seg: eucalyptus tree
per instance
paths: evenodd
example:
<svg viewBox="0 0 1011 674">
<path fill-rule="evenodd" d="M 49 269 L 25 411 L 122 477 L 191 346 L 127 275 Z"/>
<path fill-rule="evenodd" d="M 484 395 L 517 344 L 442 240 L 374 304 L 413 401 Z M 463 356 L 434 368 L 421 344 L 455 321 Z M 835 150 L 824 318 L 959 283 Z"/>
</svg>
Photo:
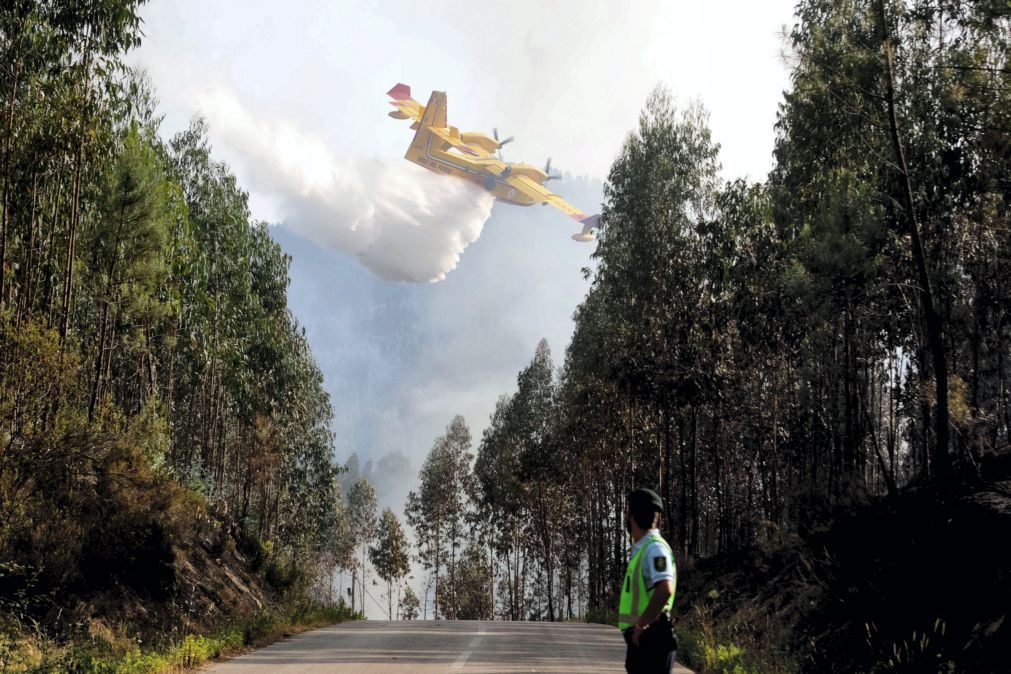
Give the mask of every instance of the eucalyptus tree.
<svg viewBox="0 0 1011 674">
<path fill-rule="evenodd" d="M 680 544 L 690 555 L 699 552 L 698 428 L 707 413 L 707 399 L 713 390 L 712 364 L 702 347 L 704 324 L 701 319 L 710 313 L 711 299 L 703 271 L 698 227 L 713 217 L 717 191 L 718 151 L 707 126 L 707 112 L 697 103 L 680 110 L 667 90 L 658 87 L 649 97 L 635 133 L 629 134 L 611 169 L 605 189 L 606 206 L 600 244 L 594 255 L 598 263 L 593 279 L 611 335 L 608 375 L 618 384 L 626 429 L 619 439 L 635 457 L 625 468 L 619 492 L 640 481 L 656 482 L 661 491 L 669 490 L 676 437 L 688 451 L 688 461 L 681 464 Z M 658 419 L 661 427 L 655 435 L 651 429 Z"/>
<path fill-rule="evenodd" d="M 376 513 L 378 502 L 375 490 L 371 483 L 364 477 L 360 477 L 353 484 L 347 496 L 349 516 L 354 535 L 355 545 L 361 549 L 360 576 L 360 590 L 361 606 L 363 613 L 365 609 L 366 577 L 366 556 L 371 542 L 375 539 L 377 532 L 377 517 Z M 352 572 L 352 586 L 355 583 L 359 566 L 357 563 Z M 352 609 L 354 606 L 354 598 L 352 594 Z"/>
<path fill-rule="evenodd" d="M 440 606 L 446 601 L 449 606 L 442 606 L 442 615 L 455 615 L 457 607 L 455 593 L 457 549 L 461 544 L 465 532 L 467 517 L 475 492 L 472 471 L 471 434 L 462 416 L 455 416 L 447 427 L 445 434 L 436 439 L 419 473 L 419 490 L 409 492 L 405 511 L 408 523 L 414 529 L 419 560 L 426 569 L 432 569 L 435 588 L 435 617 L 440 616 Z M 448 588 L 442 588 L 444 566 L 448 575 Z"/>
<path fill-rule="evenodd" d="M 331 518 L 323 541 L 321 554 L 328 577 L 328 601 L 333 604 L 333 595 L 334 573 L 338 571 L 342 572 L 352 569 L 355 563 L 355 537 L 347 504 L 336 485 L 331 494 L 334 501 Z"/>
<path fill-rule="evenodd" d="M 745 547 L 776 530 L 802 530 L 820 521 L 831 506 L 897 491 L 918 478 L 947 484 L 950 464 L 970 473 L 1009 444 L 1010 321 L 1009 156 L 1011 18 L 1003 5 L 979 3 L 804 0 L 790 35 L 791 86 L 778 113 L 774 168 L 766 183 L 720 182 L 718 152 L 701 105 L 678 106 L 662 87 L 654 91 L 610 170 L 589 292 L 574 314 L 574 330 L 557 385 L 540 350 L 513 390 L 500 399 L 481 440 L 474 469 L 479 494 L 475 508 L 499 566 L 501 614 L 513 618 L 561 615 L 560 602 L 581 591 L 594 614 L 615 604 L 628 542 L 621 525 L 624 495 L 635 485 L 655 484 L 665 504 L 665 525 L 680 555 L 703 556 Z M 563 550 L 552 534 L 571 519 Z"/>
<path fill-rule="evenodd" d="M 4 4 L 0 12 L 0 96 L 3 114 L 3 136 L 0 153 L 0 310 L 4 307 L 11 292 L 8 264 L 12 251 L 21 257 L 29 251 L 12 249 L 12 244 L 33 240 L 40 182 L 44 188 L 53 178 L 51 161 L 56 158 L 63 166 L 55 173 L 68 193 L 64 277 L 58 280 L 63 286 L 61 330 L 65 337 L 71 318 L 71 299 L 77 253 L 75 245 L 84 208 L 85 174 L 93 180 L 111 135 L 110 108 L 121 82 L 116 76 L 126 71 L 121 55 L 141 42 L 139 0 L 101 0 L 84 4 L 46 3 L 29 0 L 17 0 Z M 28 203 L 17 203 L 17 193 L 32 195 Z M 35 153 L 43 144 L 48 149 L 41 156 Z M 40 142 L 44 133 L 52 142 Z"/>
<path fill-rule="evenodd" d="M 526 516 L 520 460 L 520 448 L 514 422 L 515 415 L 512 409 L 514 396 L 503 395 L 498 400 L 479 444 L 473 472 L 478 495 L 476 513 L 489 538 L 497 559 L 504 562 L 503 584 L 506 615 L 515 620 L 520 619 L 524 612 L 526 575 L 523 571 L 526 550 L 524 544 L 524 520 Z"/>
<path fill-rule="evenodd" d="M 529 538 L 543 568 L 546 582 L 545 593 L 547 600 L 549 621 L 556 618 L 554 599 L 555 564 L 558 552 L 554 544 L 559 537 L 559 516 L 563 502 L 565 462 L 562 458 L 562 447 L 552 443 L 551 431 L 555 413 L 555 392 L 554 369 L 548 344 L 543 338 L 539 343 L 530 364 L 519 373 L 517 380 L 517 390 L 509 409 L 513 440 L 516 444 L 522 500 Z"/>
<path fill-rule="evenodd" d="M 375 545 L 369 548 L 369 557 L 378 576 L 387 584 L 388 616 L 390 620 L 394 619 L 393 608 L 394 604 L 393 593 L 395 585 L 399 594 L 396 603 L 399 609 L 400 603 L 399 595 L 404 579 L 410 572 L 410 546 L 399 520 L 394 512 L 388 507 L 383 510 L 379 520 Z"/>
</svg>

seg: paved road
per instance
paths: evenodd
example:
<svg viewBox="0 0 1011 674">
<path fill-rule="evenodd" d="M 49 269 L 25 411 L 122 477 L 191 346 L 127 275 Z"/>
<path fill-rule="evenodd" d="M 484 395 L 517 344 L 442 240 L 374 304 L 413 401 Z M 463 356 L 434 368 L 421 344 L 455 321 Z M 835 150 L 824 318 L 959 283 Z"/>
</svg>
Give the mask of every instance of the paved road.
<svg viewBox="0 0 1011 674">
<path fill-rule="evenodd" d="M 485 674 L 514 672 L 595 673 L 623 672 L 624 644 L 617 629 L 600 625 L 521 622 L 435 621 L 365 621 L 340 624 L 293 637 L 210 668 L 214 674 L 292 674 L 296 672 L 310 674 Z M 692 674 L 685 668 L 676 668 L 677 674 Z"/>
</svg>

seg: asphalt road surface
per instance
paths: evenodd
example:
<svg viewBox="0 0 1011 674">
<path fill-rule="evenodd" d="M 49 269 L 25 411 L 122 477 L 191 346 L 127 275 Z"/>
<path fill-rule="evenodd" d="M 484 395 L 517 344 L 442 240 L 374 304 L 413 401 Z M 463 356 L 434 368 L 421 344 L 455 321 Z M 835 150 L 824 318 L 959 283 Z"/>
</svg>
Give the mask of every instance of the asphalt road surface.
<svg viewBox="0 0 1011 674">
<path fill-rule="evenodd" d="M 209 668 L 215 674 L 292 674 L 296 672 L 310 674 L 460 674 L 523 672 L 579 673 L 624 673 L 624 644 L 619 632 L 613 627 L 585 624 L 532 622 L 440 621 L 362 621 L 345 623 L 298 635 Z M 690 674 L 689 670 L 677 667 L 676 674 Z"/>
</svg>

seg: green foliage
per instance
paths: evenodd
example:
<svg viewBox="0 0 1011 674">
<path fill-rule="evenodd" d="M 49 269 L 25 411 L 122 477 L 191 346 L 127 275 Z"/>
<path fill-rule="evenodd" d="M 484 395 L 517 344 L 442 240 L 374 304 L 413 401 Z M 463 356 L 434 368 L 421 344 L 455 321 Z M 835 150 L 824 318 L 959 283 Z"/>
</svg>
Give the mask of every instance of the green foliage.
<svg viewBox="0 0 1011 674">
<path fill-rule="evenodd" d="M 377 527 L 376 544 L 369 548 L 369 558 L 378 576 L 387 584 L 388 612 L 390 619 L 394 619 L 393 612 L 393 585 L 399 587 L 403 578 L 410 573 L 410 549 L 408 541 L 399 520 L 390 508 L 384 508 Z"/>
<path fill-rule="evenodd" d="M 412 588 L 409 585 L 405 585 L 401 595 L 398 607 L 398 617 L 402 620 L 415 620 L 419 617 L 421 608 L 419 599 Z"/>
<path fill-rule="evenodd" d="M 304 335 L 287 308 L 288 261 L 263 223 L 251 222 L 246 195 L 226 166 L 212 159 L 204 123 L 199 119 L 167 144 L 160 139 L 153 92 L 143 76 L 129 71 L 124 56 L 141 38 L 138 0 L 98 0 L 86 3 L 6 2 L 0 12 L 0 291 L 0 556 L 15 569 L 0 587 L 0 607 L 17 595 L 32 600 L 24 618 L 58 639 L 90 608 L 80 599 L 119 597 L 95 609 L 116 613 L 135 601 L 177 607 L 186 603 L 176 582 L 176 547 L 219 527 L 212 544 L 221 552 L 237 537 L 250 561 L 286 594 L 306 594 L 323 567 L 322 561 L 351 534 L 335 497 L 339 470 L 333 460 L 330 401 Z M 210 646 L 193 642 L 195 652 Z"/>
<path fill-rule="evenodd" d="M 19 660 L 0 661 L 10 667 L 9 671 L 28 671 L 40 673 L 73 671 L 82 674 L 158 674 L 196 668 L 210 661 L 239 653 L 245 648 L 261 646 L 282 636 L 329 624 L 363 618 L 342 604 L 327 606 L 316 604 L 299 604 L 280 611 L 264 610 L 208 635 L 187 634 L 177 643 L 160 649 L 146 650 L 128 641 L 124 644 L 95 641 L 86 645 L 75 645 L 66 648 L 52 647 L 36 654 L 18 653 Z"/>
<path fill-rule="evenodd" d="M 494 620 L 494 608 L 489 590 L 490 561 L 485 550 L 480 545 L 470 544 L 461 554 L 452 573 L 444 583 L 440 584 L 438 591 L 438 600 L 446 619 L 473 620 Z"/>
<path fill-rule="evenodd" d="M 675 630 L 679 646 L 678 660 L 699 672 L 709 674 L 763 674 L 767 672 L 789 672 L 798 670 L 796 663 L 785 657 L 780 656 L 769 649 L 746 648 L 735 642 L 734 636 L 721 633 L 714 624 L 710 615 L 698 614 L 684 624 L 679 624 Z"/>
<path fill-rule="evenodd" d="M 246 532 L 241 535 L 237 544 L 237 549 L 245 558 L 250 567 L 254 571 L 259 571 L 264 565 L 270 557 L 270 546 L 259 539 L 256 535 Z"/>
<path fill-rule="evenodd" d="M 351 540 L 352 553 L 355 546 L 361 546 L 361 558 L 360 565 L 353 560 L 353 573 L 352 580 L 353 586 L 356 578 L 359 582 L 358 596 L 363 610 L 366 587 L 366 557 L 369 543 L 375 538 L 377 531 L 376 511 L 378 504 L 375 488 L 366 478 L 360 477 L 353 484 L 348 495 L 348 505 L 347 510 L 349 526 L 353 536 Z M 355 597 L 353 592 L 352 597 L 352 608 L 355 604 Z"/>
<path fill-rule="evenodd" d="M 716 674 L 758 674 L 768 670 L 749 666 L 745 651 L 732 643 L 711 643 L 697 633 L 682 630 L 678 635 L 679 644 L 683 647 L 679 653 L 689 665 L 701 672 Z"/>
<path fill-rule="evenodd" d="M 484 525 L 497 561 L 505 566 L 500 588 L 503 599 L 501 613 L 515 619 L 534 617 L 553 620 L 563 618 L 567 609 L 557 605 L 555 593 L 558 571 L 570 594 L 579 553 L 577 539 L 558 534 L 574 515 L 575 494 L 565 489 L 568 479 L 567 467 L 574 458 L 571 446 L 559 436 L 564 410 L 561 404 L 550 348 L 545 340 L 540 340 L 530 363 L 517 375 L 517 393 L 501 398 L 483 435 L 474 466 L 477 516 Z M 532 559 L 538 560 L 542 566 L 546 605 L 534 608 L 527 600 L 526 579 L 520 569 Z"/>
<path fill-rule="evenodd" d="M 288 592 L 302 581 L 304 572 L 294 560 L 284 555 L 273 555 L 269 559 L 265 568 L 264 576 L 268 584 L 276 590 L 282 593 Z"/>
<path fill-rule="evenodd" d="M 408 524 L 414 528 L 419 560 L 426 569 L 432 569 L 435 586 L 435 617 L 455 614 L 458 610 L 455 591 L 457 550 L 465 533 L 465 522 L 474 489 L 471 467 L 474 455 L 470 452 L 471 438 L 470 431 L 462 416 L 455 416 L 447 427 L 446 433 L 435 440 L 419 473 L 419 489 L 409 493 L 405 510 Z M 442 586 L 442 572 L 445 568 L 450 584 L 445 590 Z M 451 602 L 446 606 L 442 602 L 447 599 Z"/>
</svg>

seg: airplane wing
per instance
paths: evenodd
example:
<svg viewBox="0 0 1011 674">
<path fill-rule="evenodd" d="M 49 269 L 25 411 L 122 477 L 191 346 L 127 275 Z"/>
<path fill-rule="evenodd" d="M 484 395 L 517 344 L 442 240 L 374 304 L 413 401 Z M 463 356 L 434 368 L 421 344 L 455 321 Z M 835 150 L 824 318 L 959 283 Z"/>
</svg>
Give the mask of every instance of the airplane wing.
<svg viewBox="0 0 1011 674">
<path fill-rule="evenodd" d="M 393 99 L 389 103 L 397 109 L 390 112 L 388 116 L 398 119 L 412 119 L 415 123 L 411 128 L 416 128 L 417 123 L 420 121 L 424 113 L 425 107 L 411 97 L 411 91 L 409 86 L 402 83 L 397 83 L 387 94 Z"/>
<path fill-rule="evenodd" d="M 596 237 L 592 230 L 598 228 L 600 215 L 588 215 L 556 194 L 547 190 L 544 186 L 525 176 L 510 176 L 504 179 L 508 184 L 538 203 L 551 205 L 582 224 L 582 229 L 571 237 L 575 240 L 583 242 L 593 241 Z"/>
</svg>

